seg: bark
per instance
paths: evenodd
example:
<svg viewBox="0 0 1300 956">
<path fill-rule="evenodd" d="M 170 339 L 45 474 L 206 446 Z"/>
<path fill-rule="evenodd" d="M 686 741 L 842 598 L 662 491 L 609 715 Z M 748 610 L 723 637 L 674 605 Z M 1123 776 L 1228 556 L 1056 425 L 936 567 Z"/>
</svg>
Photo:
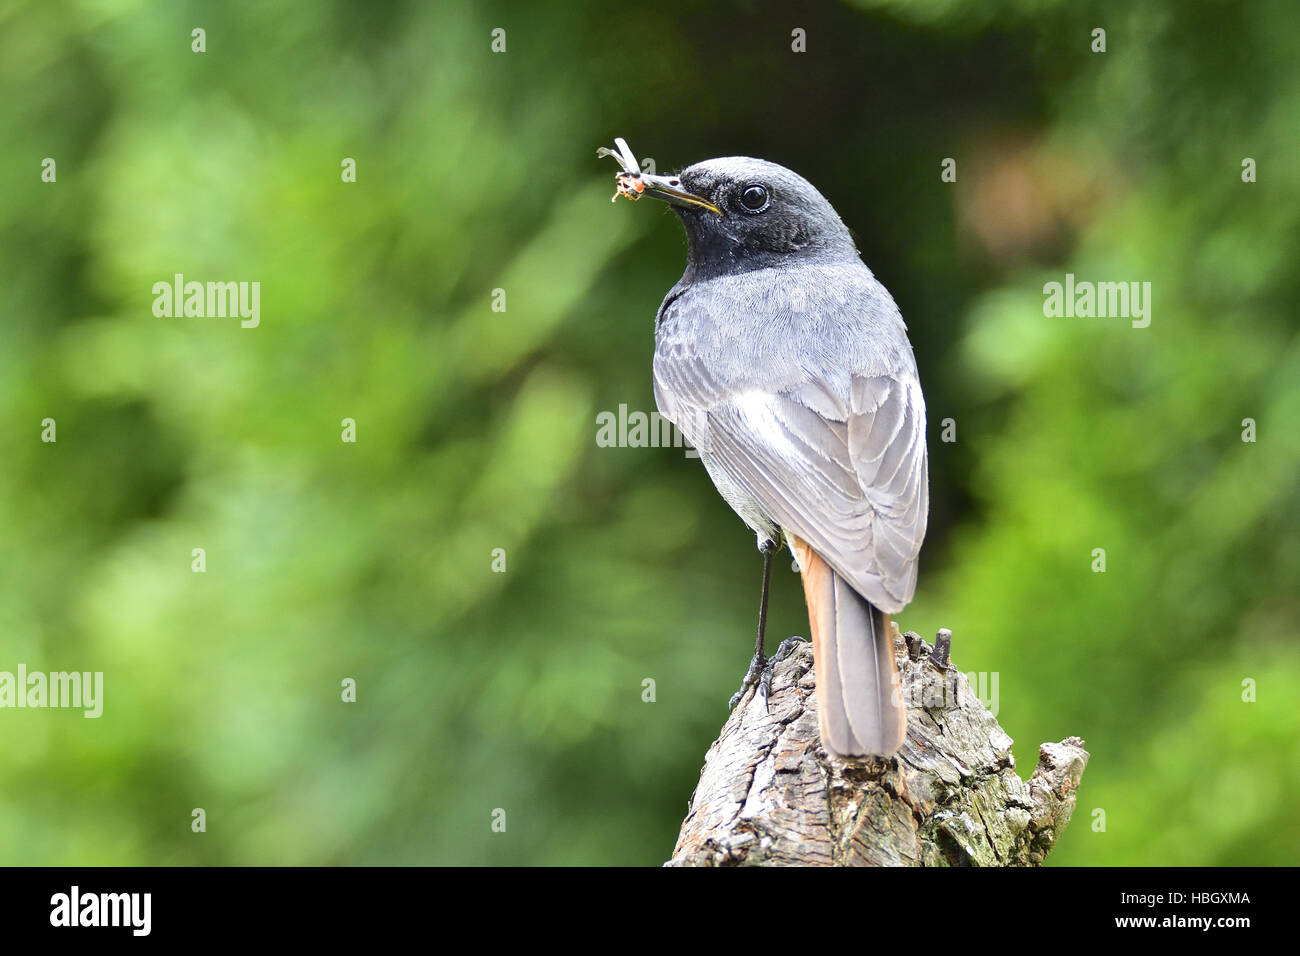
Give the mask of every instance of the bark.
<svg viewBox="0 0 1300 956">
<path fill-rule="evenodd" d="M 734 709 L 708 754 L 669 866 L 810 865 L 996 866 L 1041 864 L 1070 819 L 1080 779 L 1089 756 L 1078 737 L 1040 745 L 1038 765 L 1027 782 L 1016 775 L 1011 740 L 946 656 L 942 631 L 939 654 L 913 633 L 900 638 L 895 626 L 894 637 L 908 715 L 908 738 L 895 758 L 848 760 L 832 757 L 820 746 L 811 647 L 803 643 L 775 667 L 768 713 L 753 691 Z"/>
</svg>

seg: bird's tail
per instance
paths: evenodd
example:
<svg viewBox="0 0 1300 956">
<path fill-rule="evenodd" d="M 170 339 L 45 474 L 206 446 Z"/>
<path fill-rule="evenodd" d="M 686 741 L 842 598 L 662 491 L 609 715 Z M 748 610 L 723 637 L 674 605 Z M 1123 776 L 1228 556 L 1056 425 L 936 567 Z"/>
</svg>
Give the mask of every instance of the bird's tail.
<svg viewBox="0 0 1300 956">
<path fill-rule="evenodd" d="M 906 712 L 902 701 L 889 617 L 860 595 L 803 541 L 792 540 L 801 569 L 813 643 L 821 740 L 827 750 L 842 756 L 893 755 L 900 748 L 906 732 Z"/>
</svg>

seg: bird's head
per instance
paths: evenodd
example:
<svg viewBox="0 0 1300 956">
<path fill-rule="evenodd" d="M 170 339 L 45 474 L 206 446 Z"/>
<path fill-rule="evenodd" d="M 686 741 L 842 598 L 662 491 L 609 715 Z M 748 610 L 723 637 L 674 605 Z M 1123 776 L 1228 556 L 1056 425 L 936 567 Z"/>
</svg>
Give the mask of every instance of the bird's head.
<svg viewBox="0 0 1300 956">
<path fill-rule="evenodd" d="M 690 266 L 708 275 L 737 273 L 799 259 L 828 261 L 858 258 L 850 233 L 828 201 L 805 178 L 775 163 L 748 157 L 726 157 L 699 162 L 674 175 L 637 174 L 620 180 L 620 192 L 633 198 L 648 196 L 667 201 L 680 216 L 687 233 Z M 638 196 L 624 188 L 625 181 L 632 183 Z"/>
</svg>

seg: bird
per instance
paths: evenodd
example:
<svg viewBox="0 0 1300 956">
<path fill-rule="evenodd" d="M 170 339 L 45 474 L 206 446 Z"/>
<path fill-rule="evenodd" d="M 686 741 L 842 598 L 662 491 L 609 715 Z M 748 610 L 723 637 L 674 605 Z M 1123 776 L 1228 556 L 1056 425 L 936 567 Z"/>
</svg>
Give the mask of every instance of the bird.
<svg viewBox="0 0 1300 956">
<path fill-rule="evenodd" d="M 899 751 L 906 736 L 906 711 L 900 692 L 890 619 L 913 599 L 928 516 L 926 409 L 914 355 L 898 305 L 860 256 L 852 236 L 835 209 L 807 179 L 776 163 L 741 155 L 705 160 L 669 176 L 639 171 L 625 142 L 618 140 L 619 152 L 600 150 L 623 161 L 616 197 L 664 199 L 686 228 L 687 260 L 684 273 L 663 299 L 656 316 L 653 386 L 658 409 L 694 447 L 718 492 L 751 531 L 764 558 L 756 651 L 732 707 L 755 687 L 766 709 L 773 664 L 788 653 L 788 640 L 769 661 L 765 654 L 765 630 L 772 557 L 784 541 L 801 573 L 812 638 L 820 738 L 826 751 L 844 758 L 889 757 Z"/>
</svg>

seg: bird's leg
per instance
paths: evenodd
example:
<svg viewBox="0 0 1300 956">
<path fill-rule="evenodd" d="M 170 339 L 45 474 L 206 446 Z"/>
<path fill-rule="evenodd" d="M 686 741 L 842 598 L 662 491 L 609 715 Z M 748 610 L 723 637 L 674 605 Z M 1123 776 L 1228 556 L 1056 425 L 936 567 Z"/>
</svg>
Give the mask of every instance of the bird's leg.
<svg viewBox="0 0 1300 956">
<path fill-rule="evenodd" d="M 786 658 L 795 644 L 804 639 L 796 637 L 789 638 L 782 642 L 774 656 L 769 660 L 765 653 L 765 631 L 772 559 L 779 543 L 769 538 L 759 543 L 759 550 L 764 556 L 764 564 L 760 598 L 758 626 L 755 651 L 740 689 L 730 699 L 729 708 L 734 709 L 750 688 L 755 686 L 766 710 L 775 663 Z"/>
</svg>

